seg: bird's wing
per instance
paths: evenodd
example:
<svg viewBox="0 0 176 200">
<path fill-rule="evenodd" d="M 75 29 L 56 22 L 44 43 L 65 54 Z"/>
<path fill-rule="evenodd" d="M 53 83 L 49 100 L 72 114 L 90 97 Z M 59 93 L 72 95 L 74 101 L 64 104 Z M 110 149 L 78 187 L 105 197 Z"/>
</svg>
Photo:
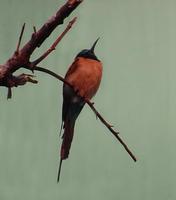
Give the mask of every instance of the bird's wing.
<svg viewBox="0 0 176 200">
<path fill-rule="evenodd" d="M 63 87 L 63 100 L 62 113 L 62 117 L 63 123 L 66 119 L 66 118 L 68 111 L 69 110 L 72 99 L 75 95 L 75 93 L 71 87 L 66 84 L 64 84 Z M 78 66 L 78 58 L 75 59 L 75 60 L 69 68 L 65 76 L 65 78 L 69 83 L 69 77 L 77 70 Z"/>
<path fill-rule="evenodd" d="M 63 86 L 63 100 L 62 113 L 62 117 L 63 123 L 66 119 L 66 117 L 68 113 L 71 103 L 72 99 L 75 94 L 72 88 L 69 86 L 65 84 Z"/>
</svg>

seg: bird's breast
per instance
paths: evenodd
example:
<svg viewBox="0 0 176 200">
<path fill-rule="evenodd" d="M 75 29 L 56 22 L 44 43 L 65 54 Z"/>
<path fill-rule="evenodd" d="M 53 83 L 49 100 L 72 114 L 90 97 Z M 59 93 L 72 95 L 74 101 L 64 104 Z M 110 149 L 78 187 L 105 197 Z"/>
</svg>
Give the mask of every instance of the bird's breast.
<svg viewBox="0 0 176 200">
<path fill-rule="evenodd" d="M 101 81 L 102 73 L 102 63 L 98 61 L 90 59 L 84 58 L 77 58 L 73 64 L 72 64 L 67 73 L 65 79 L 71 84 L 72 84 L 75 90 L 76 91 L 77 91 L 80 96 L 90 99 L 95 95 L 99 87 Z"/>
</svg>

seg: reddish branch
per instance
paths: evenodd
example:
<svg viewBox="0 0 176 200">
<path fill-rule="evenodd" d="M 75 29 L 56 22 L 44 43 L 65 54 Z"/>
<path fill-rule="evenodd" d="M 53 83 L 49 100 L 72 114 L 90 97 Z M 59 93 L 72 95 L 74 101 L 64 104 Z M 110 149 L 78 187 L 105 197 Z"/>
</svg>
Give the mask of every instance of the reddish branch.
<svg viewBox="0 0 176 200">
<path fill-rule="evenodd" d="M 41 67 L 35 66 L 43 60 L 53 51 L 64 36 L 71 28 L 74 23 L 75 23 L 76 19 L 71 20 L 66 28 L 47 51 L 42 54 L 39 58 L 32 62 L 31 63 L 30 58 L 35 49 L 41 45 L 53 31 L 58 25 L 63 24 L 64 19 L 69 16 L 72 11 L 83 1 L 81 0 L 68 0 L 66 4 L 61 7 L 54 16 L 53 16 L 37 31 L 34 26 L 34 31 L 32 35 L 30 40 L 20 49 L 21 40 L 24 32 L 25 24 L 23 26 L 18 41 L 16 50 L 10 59 L 4 64 L 0 66 L 0 86 L 4 86 L 8 88 L 8 98 L 11 98 L 12 94 L 11 88 L 26 84 L 27 82 L 36 83 L 38 82 L 33 79 L 33 75 L 23 74 L 16 76 L 13 75 L 14 72 L 21 68 L 25 68 L 34 71 L 41 71 L 50 75 L 67 84 L 72 87 L 66 80 L 57 74 L 47 69 Z M 90 107 L 96 115 L 100 120 L 109 130 L 123 146 L 128 153 L 135 162 L 137 160 L 134 155 L 120 137 L 118 132 L 114 130 L 112 126 L 107 122 L 95 108 L 93 103 L 92 103 L 87 99 L 83 99 Z"/>
<path fill-rule="evenodd" d="M 12 74 L 18 69 L 26 66 L 30 66 L 32 71 L 32 65 L 28 65 L 32 62 L 30 62 L 30 58 L 35 49 L 41 45 L 53 31 L 58 25 L 63 24 L 64 19 L 69 16 L 74 9 L 83 1 L 81 0 L 68 0 L 56 13 L 56 14 L 49 19 L 39 30 L 33 33 L 30 40 L 20 49 L 19 48 L 20 42 L 17 46 L 17 50 L 15 51 L 13 55 L 5 64 L 1 65 L 0 66 L 0 86 L 5 86 L 9 88 L 18 85 L 17 80 L 13 85 L 12 83 L 15 78 Z M 21 41 L 21 36 L 19 40 L 20 41 Z M 21 34 L 22 36 L 23 32 L 23 30 Z"/>
<path fill-rule="evenodd" d="M 56 40 L 48 50 L 40 57 L 36 60 L 32 62 L 32 66 L 33 64 L 34 66 L 38 64 L 43 60 L 53 51 L 54 51 L 59 42 L 60 42 L 65 35 L 71 28 L 76 21 L 77 18 L 76 17 L 72 20 L 71 20 L 66 28 L 63 32 Z"/>
</svg>

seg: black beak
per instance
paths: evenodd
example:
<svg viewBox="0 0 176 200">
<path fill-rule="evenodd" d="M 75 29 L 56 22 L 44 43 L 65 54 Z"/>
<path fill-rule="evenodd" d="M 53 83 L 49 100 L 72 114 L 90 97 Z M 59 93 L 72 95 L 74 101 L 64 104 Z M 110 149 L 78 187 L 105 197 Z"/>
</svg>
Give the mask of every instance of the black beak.
<svg viewBox="0 0 176 200">
<path fill-rule="evenodd" d="M 100 38 L 98 38 L 94 43 L 90 50 L 90 51 L 94 53 L 94 50 L 97 43 Z"/>
</svg>

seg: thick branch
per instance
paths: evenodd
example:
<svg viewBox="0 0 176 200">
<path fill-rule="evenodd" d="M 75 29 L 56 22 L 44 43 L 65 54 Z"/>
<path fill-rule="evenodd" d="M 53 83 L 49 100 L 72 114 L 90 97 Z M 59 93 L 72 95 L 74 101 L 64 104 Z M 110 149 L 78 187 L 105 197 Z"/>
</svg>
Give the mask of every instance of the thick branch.
<svg viewBox="0 0 176 200">
<path fill-rule="evenodd" d="M 41 45 L 45 40 L 53 31 L 58 25 L 63 24 L 64 19 L 69 16 L 74 9 L 83 1 L 81 0 L 68 0 L 66 4 L 61 7 L 58 12 L 47 21 L 37 32 L 33 33 L 30 41 L 26 43 L 26 45 L 22 48 L 20 52 L 24 57 L 27 56 L 27 57 L 31 55 L 35 49 Z"/>
<path fill-rule="evenodd" d="M 17 55 L 16 50 L 13 55 L 5 64 L 0 66 L 0 84 L 4 84 L 5 84 L 5 78 L 20 68 L 28 64 L 29 62 L 30 57 L 35 49 L 40 46 L 53 31 L 58 25 L 63 24 L 64 19 L 69 16 L 74 9 L 83 1 L 81 0 L 68 0 L 56 13 L 56 14 L 49 19 L 39 30 L 33 33 L 30 40 L 19 50 L 19 46 L 21 41 L 21 36 L 20 37 L 18 46 L 17 47 L 18 53 Z M 23 30 L 23 28 L 21 34 L 22 36 Z M 2 83 L 2 79 L 3 79 L 3 83 Z"/>
<path fill-rule="evenodd" d="M 136 162 L 137 160 L 135 156 L 125 143 L 120 137 L 119 134 L 119 132 L 115 131 L 112 127 L 101 115 L 96 109 L 94 106 L 94 104 L 89 101 L 91 100 L 85 99 L 84 100 L 89 106 L 100 120 L 109 130 L 122 145 L 127 152 L 134 161 Z M 43 72 L 48 74 L 54 77 L 59 80 L 68 85 L 74 89 L 72 85 L 62 77 L 59 75 L 55 73 L 50 70 L 40 67 L 36 66 L 34 69 L 34 70 Z"/>
</svg>

